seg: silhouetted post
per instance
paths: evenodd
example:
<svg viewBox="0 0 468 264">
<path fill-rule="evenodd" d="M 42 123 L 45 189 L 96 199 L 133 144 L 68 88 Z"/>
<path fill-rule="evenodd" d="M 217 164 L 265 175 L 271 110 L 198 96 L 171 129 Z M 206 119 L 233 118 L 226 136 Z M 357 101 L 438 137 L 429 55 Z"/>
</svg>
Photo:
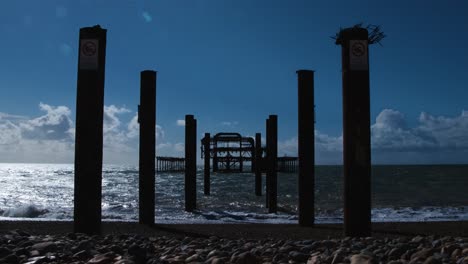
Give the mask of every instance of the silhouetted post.
<svg viewBox="0 0 468 264">
<path fill-rule="evenodd" d="M 344 232 L 346 236 L 371 236 L 371 161 L 370 138 L 370 110 L 368 50 L 368 31 L 363 28 L 358 28 L 354 27 L 341 30 L 342 61 L 343 95 L 343 146 L 344 168 Z"/>
<path fill-rule="evenodd" d="M 140 127 L 139 146 L 139 224 L 153 225 L 155 217 L 155 168 L 156 146 L 156 133 L 155 129 L 156 125 L 156 71 L 141 71 L 140 92 L 140 101 L 139 112 L 138 114 Z"/>
<path fill-rule="evenodd" d="M 262 163 L 261 165 L 262 159 L 262 155 L 261 138 L 261 134 L 256 132 L 255 137 L 255 187 L 255 192 L 256 196 L 261 196 L 262 194 Z"/>
<path fill-rule="evenodd" d="M 268 163 L 267 172 L 268 186 L 269 184 L 268 193 L 268 203 L 269 213 L 277 213 L 277 166 L 278 168 L 277 159 L 277 115 L 270 115 L 267 130 L 267 155 Z"/>
<path fill-rule="evenodd" d="M 102 167 L 103 139 L 103 115 L 104 93 L 105 67 L 106 41 L 106 30 L 99 26 L 80 28 L 77 90 L 76 113 L 75 157 L 74 168 L 75 173 L 74 184 L 74 232 L 93 234 L 99 234 L 101 230 Z"/>
<path fill-rule="evenodd" d="M 314 72 L 310 70 L 297 70 L 298 78 L 298 148 L 299 168 L 298 179 L 299 201 L 298 205 L 299 223 L 302 226 L 314 226 L 314 208 L 315 178 L 314 169 L 315 165 L 314 126 Z"/>
<path fill-rule="evenodd" d="M 193 115 L 186 115 L 185 118 L 185 175 L 185 210 L 189 212 L 193 211 L 196 207 L 196 120 Z"/>
<path fill-rule="evenodd" d="M 270 120 L 268 117 L 266 120 L 266 140 L 265 151 L 266 155 L 264 159 L 264 166 L 266 175 L 265 176 L 265 194 L 266 204 L 266 208 L 269 208 L 269 201 L 270 195 L 269 197 L 270 189 L 270 176 L 272 176 L 268 173 L 268 169 L 271 164 L 270 163 L 268 147 L 269 143 L 268 136 L 270 133 L 269 131 L 270 127 Z"/>
<path fill-rule="evenodd" d="M 210 133 L 205 133 L 204 142 L 204 148 L 205 152 L 204 159 L 204 194 L 206 195 L 210 195 L 210 144 Z"/>
</svg>

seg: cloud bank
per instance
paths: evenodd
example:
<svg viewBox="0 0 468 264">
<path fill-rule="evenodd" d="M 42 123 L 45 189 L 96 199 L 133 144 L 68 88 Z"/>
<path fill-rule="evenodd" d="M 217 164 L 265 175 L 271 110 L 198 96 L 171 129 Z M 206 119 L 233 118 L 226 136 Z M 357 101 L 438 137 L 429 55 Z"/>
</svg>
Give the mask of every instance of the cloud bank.
<svg viewBox="0 0 468 264">
<path fill-rule="evenodd" d="M 0 162 L 24 162 L 55 163 L 73 163 L 74 147 L 75 125 L 72 118 L 72 111 L 67 106 L 53 106 L 40 102 L 39 108 L 43 115 L 33 118 L 9 114 L 0 112 Z M 133 112 L 125 107 L 118 107 L 114 105 L 104 106 L 103 130 L 104 134 L 103 141 L 104 163 L 125 164 L 136 164 L 138 160 L 138 142 L 139 130 L 138 117 L 136 112 L 127 124 L 122 122 L 122 117 Z M 162 151 L 162 155 L 169 154 L 180 157 L 183 153 L 183 146 L 179 143 L 172 143 L 164 141 L 164 132 L 163 127 L 156 125 L 157 150 Z"/>
<path fill-rule="evenodd" d="M 409 126 L 404 114 L 394 109 L 384 109 L 378 115 L 371 126 L 372 160 L 374 164 L 391 163 L 468 163 L 468 111 L 462 111 L 460 115 L 451 117 L 443 116 L 437 116 L 424 112 L 419 115 L 416 125 Z M 0 162 L 33 162 L 56 163 L 73 163 L 75 127 L 72 111 L 67 106 L 53 106 L 40 102 L 39 109 L 42 114 L 33 118 L 7 113 L 0 113 Z M 118 164 L 136 164 L 138 160 L 138 148 L 139 132 L 138 115 L 127 108 L 110 105 L 104 107 L 104 162 Z M 315 137 L 316 164 L 342 164 L 342 136 L 331 136 L 316 130 Z M 157 148 L 157 155 L 166 156 L 184 156 L 184 144 L 179 142 L 168 142 L 165 138 L 165 130 L 158 124 L 156 128 Z M 279 156 L 297 156 L 297 137 L 278 142 Z M 185 120 L 177 120 L 176 124 L 182 126 Z"/>
<path fill-rule="evenodd" d="M 371 137 L 372 159 L 373 163 L 385 164 L 388 163 L 399 163 L 403 164 L 412 163 L 468 163 L 468 111 L 463 110 L 460 115 L 455 117 L 435 116 L 425 112 L 421 113 L 418 120 L 418 124 L 414 127 L 408 127 L 405 116 L 401 112 L 391 109 L 383 109 L 376 118 L 375 123 L 371 125 Z M 316 163 L 335 164 L 342 164 L 342 136 L 338 137 L 330 136 L 315 130 Z M 297 137 L 278 143 L 279 155 L 297 156 Z"/>
</svg>

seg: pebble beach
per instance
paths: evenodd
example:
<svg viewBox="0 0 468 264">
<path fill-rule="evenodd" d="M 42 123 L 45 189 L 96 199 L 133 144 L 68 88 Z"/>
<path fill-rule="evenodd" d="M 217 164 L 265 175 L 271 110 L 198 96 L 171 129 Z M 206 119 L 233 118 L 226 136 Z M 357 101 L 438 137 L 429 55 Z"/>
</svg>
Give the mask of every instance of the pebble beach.
<svg viewBox="0 0 468 264">
<path fill-rule="evenodd" d="M 398 223 L 373 223 L 373 237 L 357 238 L 343 237 L 340 225 L 321 225 L 310 228 L 302 228 L 296 225 L 265 225 L 261 224 L 231 225 L 157 225 L 153 227 L 146 227 L 133 223 L 103 222 L 102 234 L 92 236 L 72 232 L 72 222 L 39 222 L 5 221 L 0 223 L 0 263 L 150 263 L 333 263 L 468 263 L 468 222 Z"/>
</svg>

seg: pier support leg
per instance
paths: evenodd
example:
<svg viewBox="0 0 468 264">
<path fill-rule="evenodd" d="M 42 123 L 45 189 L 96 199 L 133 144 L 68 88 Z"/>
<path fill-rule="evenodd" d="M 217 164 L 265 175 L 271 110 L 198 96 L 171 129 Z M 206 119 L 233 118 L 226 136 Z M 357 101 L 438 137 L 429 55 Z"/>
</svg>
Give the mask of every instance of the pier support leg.
<svg viewBox="0 0 468 264">
<path fill-rule="evenodd" d="M 205 152 L 204 159 L 204 194 L 206 195 L 210 195 L 210 147 L 210 133 L 205 133 L 204 142 L 204 148 Z"/>
<path fill-rule="evenodd" d="M 151 226 L 154 224 L 155 214 L 155 178 L 156 136 L 155 132 L 156 120 L 156 71 L 142 71 L 141 74 L 140 101 L 139 114 L 138 112 L 140 127 L 139 158 L 139 223 Z"/>
<path fill-rule="evenodd" d="M 268 165 L 267 169 L 268 189 L 268 203 L 269 213 L 277 213 L 277 165 L 278 167 L 277 160 L 277 115 L 270 115 L 269 118 L 267 130 L 267 153 Z"/>
<path fill-rule="evenodd" d="M 196 120 L 193 115 L 185 115 L 185 162 L 186 160 L 185 169 L 185 211 L 192 212 L 196 207 L 196 157 Z"/>
<path fill-rule="evenodd" d="M 314 72 L 309 70 L 297 70 L 298 78 L 298 141 L 299 171 L 298 178 L 299 202 L 298 206 L 299 220 L 299 225 L 304 226 L 314 226 L 314 205 L 315 201 L 314 197 L 315 189 L 315 174 L 314 170 L 315 164 L 314 123 Z"/>
<path fill-rule="evenodd" d="M 370 137 L 370 93 L 368 55 L 368 33 L 366 29 L 362 28 L 350 28 L 342 30 L 342 67 L 343 89 L 343 148 L 344 170 L 344 230 L 345 236 L 371 236 L 371 160 Z"/>
<path fill-rule="evenodd" d="M 101 230 L 102 169 L 103 137 L 103 117 L 104 95 L 106 40 L 106 30 L 98 26 L 80 28 L 79 45 L 79 54 L 76 111 L 75 161 L 74 166 L 75 175 L 74 182 L 74 232 L 90 234 L 100 234 Z"/>
<path fill-rule="evenodd" d="M 261 173 L 262 167 L 262 163 L 261 165 L 262 159 L 262 155 L 261 138 L 261 134 L 256 132 L 255 137 L 255 187 L 255 192 L 256 196 L 261 196 L 262 194 L 262 171 Z"/>
</svg>

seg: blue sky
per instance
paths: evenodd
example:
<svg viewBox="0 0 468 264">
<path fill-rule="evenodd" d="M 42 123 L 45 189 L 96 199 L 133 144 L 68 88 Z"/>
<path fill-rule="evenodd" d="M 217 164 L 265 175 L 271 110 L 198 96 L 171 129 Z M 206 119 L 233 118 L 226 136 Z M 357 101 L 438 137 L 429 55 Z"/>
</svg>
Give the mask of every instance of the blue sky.
<svg viewBox="0 0 468 264">
<path fill-rule="evenodd" d="M 79 28 L 99 24 L 108 30 L 105 95 L 105 162 L 110 163 L 136 163 L 138 131 L 135 118 L 139 95 L 139 72 L 148 69 L 158 70 L 157 93 L 158 155 L 182 155 L 184 129 L 177 120 L 182 120 L 185 114 L 194 114 L 198 121 L 198 134 L 236 131 L 248 136 L 258 132 L 264 133 L 265 121 L 269 114 L 277 114 L 279 127 L 279 155 L 297 155 L 297 79 L 295 71 L 299 69 L 315 69 L 315 85 L 317 162 L 321 164 L 341 164 L 342 143 L 341 50 L 331 38 L 339 29 L 361 22 L 380 25 L 388 37 L 383 40 L 383 46 L 373 45 L 370 50 L 371 110 L 373 163 L 468 163 L 468 66 L 467 62 L 468 2 L 460 0 L 448 1 L 287 1 L 246 0 L 226 1 L 213 0 L 130 1 L 6 1 L 0 10 L 1 57 L 0 66 L 0 162 L 73 162 L 78 33 Z"/>
</svg>

